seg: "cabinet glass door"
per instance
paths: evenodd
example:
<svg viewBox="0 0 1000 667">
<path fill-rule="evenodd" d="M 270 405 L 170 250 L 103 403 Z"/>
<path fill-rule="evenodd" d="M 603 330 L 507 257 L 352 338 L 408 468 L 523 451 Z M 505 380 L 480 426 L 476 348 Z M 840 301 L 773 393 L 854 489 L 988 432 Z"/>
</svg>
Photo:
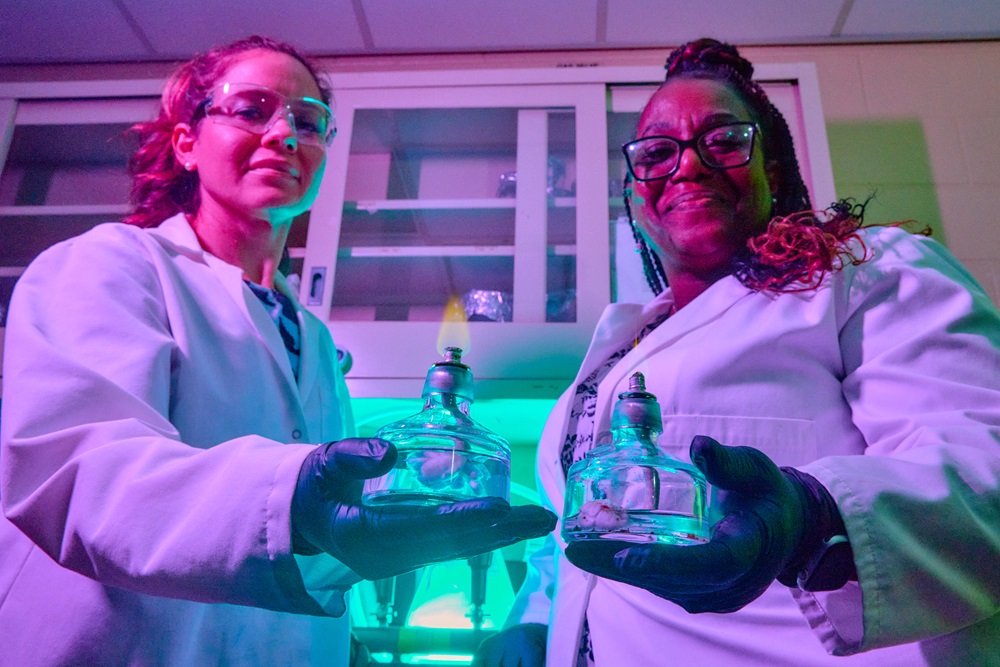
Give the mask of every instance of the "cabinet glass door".
<svg viewBox="0 0 1000 667">
<path fill-rule="evenodd" d="M 571 379 L 577 359 L 550 358 L 519 370 L 504 356 L 517 352 L 531 359 L 533 346 L 561 343 L 567 354 L 582 355 L 597 317 L 607 302 L 603 188 L 595 193 L 604 161 L 604 93 L 602 86 L 475 87 L 337 90 L 338 135 L 328 157 L 328 172 L 310 217 L 303 276 L 302 301 L 330 325 L 337 343 L 348 348 L 356 364 L 347 379 L 356 393 L 362 378 L 420 378 L 435 358 L 439 327 L 456 313 L 470 325 L 472 356 L 467 357 L 478 378 L 489 376 L 515 380 L 518 374 Z M 420 350 L 419 365 L 395 351 L 404 342 Z M 600 169 L 581 170 L 584 161 Z"/>
<path fill-rule="evenodd" d="M 4 314 L 16 281 L 28 264 L 42 251 L 53 244 L 77 235 L 102 222 L 118 220 L 128 211 L 129 187 L 126 164 L 133 147 L 125 133 L 133 123 L 150 118 L 155 109 L 156 99 L 126 98 L 119 100 L 8 100 L 9 107 L 6 157 L 0 164 L 0 277 L 0 327 L 4 326 Z"/>
<path fill-rule="evenodd" d="M 329 320 L 334 321 L 442 321 L 449 300 L 458 299 L 470 321 L 574 321 L 576 276 L 575 151 L 575 115 L 573 110 L 557 108 L 525 109 L 499 107 L 446 109 L 358 109 L 354 116 Z M 517 274 L 531 278 L 518 286 Z"/>
</svg>

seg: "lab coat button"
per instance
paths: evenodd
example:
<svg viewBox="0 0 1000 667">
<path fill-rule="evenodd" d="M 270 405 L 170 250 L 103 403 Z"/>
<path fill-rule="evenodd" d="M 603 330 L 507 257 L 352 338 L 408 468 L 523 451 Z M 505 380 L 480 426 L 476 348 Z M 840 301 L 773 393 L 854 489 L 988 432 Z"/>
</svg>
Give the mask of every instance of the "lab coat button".
<svg viewBox="0 0 1000 667">
<path fill-rule="evenodd" d="M 300 438 L 302 434 L 300 430 L 299 429 L 295 429 L 292 433 L 292 437 L 296 439 Z"/>
</svg>

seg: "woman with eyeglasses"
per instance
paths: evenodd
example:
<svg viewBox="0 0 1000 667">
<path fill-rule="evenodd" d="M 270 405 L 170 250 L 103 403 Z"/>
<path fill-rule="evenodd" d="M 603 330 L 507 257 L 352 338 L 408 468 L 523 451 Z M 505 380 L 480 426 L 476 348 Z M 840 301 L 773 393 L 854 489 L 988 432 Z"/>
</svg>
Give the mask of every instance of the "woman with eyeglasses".
<svg viewBox="0 0 1000 667">
<path fill-rule="evenodd" d="M 142 143 L 131 163 L 135 209 L 126 224 L 108 223 L 43 252 L 16 285 L 7 322 L 0 476 L 4 517 L 0 522 L 0 665 L 347 665 L 349 640 L 344 592 L 362 578 L 385 578 L 431 562 L 481 553 L 550 531 L 556 518 L 542 507 L 516 507 L 495 498 L 436 507 L 375 509 L 360 504 L 361 480 L 386 473 L 395 462 L 395 448 L 380 439 L 354 439 L 349 399 L 330 334 L 322 322 L 300 307 L 279 267 L 292 218 L 313 204 L 335 128 L 329 90 L 306 59 L 288 44 L 255 36 L 208 52 L 183 65 L 167 83 L 158 117 L 135 128 Z"/>
<path fill-rule="evenodd" d="M 576 380 L 556 405 L 538 448 L 539 477 L 552 509 L 562 510 L 568 468 L 607 438 L 613 405 L 639 370 L 663 410 L 662 448 L 700 468 L 713 488 L 715 521 L 708 542 L 682 546 L 607 539 L 569 543 L 552 538 L 531 560 L 535 564 L 504 631 L 481 646 L 474 665 L 542 665 L 560 666 L 597 665 L 868 665 L 1000 665 L 1000 362 L 1000 315 L 980 286 L 943 246 L 895 226 L 861 227 L 863 207 L 841 202 L 825 212 L 812 213 L 786 123 L 751 77 L 753 67 L 731 46 L 703 38 L 674 50 L 667 62 L 666 80 L 644 107 L 635 140 L 623 146 L 631 182 L 626 192 L 640 254 L 655 298 L 646 305 L 614 304 L 605 313 Z"/>
</svg>

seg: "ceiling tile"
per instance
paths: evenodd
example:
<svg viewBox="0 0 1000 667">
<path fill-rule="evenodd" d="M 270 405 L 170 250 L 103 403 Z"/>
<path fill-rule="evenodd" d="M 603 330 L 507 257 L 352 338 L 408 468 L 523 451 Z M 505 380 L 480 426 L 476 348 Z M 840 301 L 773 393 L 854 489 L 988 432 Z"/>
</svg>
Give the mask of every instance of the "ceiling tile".
<svg viewBox="0 0 1000 667">
<path fill-rule="evenodd" d="M 844 38 L 860 37 L 858 38 L 933 39 L 948 35 L 952 38 L 996 37 L 1000 32 L 1000 2 L 992 0 L 898 0 L 891 2 L 880 0 L 856 0 L 841 32 Z"/>
<path fill-rule="evenodd" d="M 157 2 L 146 0 L 121 0 L 152 44 L 159 56 L 170 58 L 185 58 L 219 44 L 227 43 L 256 33 L 289 42 L 307 53 L 314 54 L 360 52 L 364 47 L 351 0 L 301 0 L 278 2 L 271 0 L 181 0 Z"/>
<path fill-rule="evenodd" d="M 501 2 L 491 2 L 444 0 L 361 0 L 372 33 L 375 49 L 381 51 L 411 51 L 436 52 L 482 50 L 506 50 L 593 47 L 597 31 L 597 0 L 505 0 Z"/>
<path fill-rule="evenodd" d="M 64 0 L 4 0 L 0 17 L 0 62 L 9 63 L 56 62 L 90 62 L 113 61 L 147 58 L 151 55 L 141 39 L 130 27 L 125 17 L 111 0 L 75 0 L 71 3 Z"/>
<path fill-rule="evenodd" d="M 706 35 L 741 45 L 1000 38 L 1000 3 L 995 0 L 797 0 L 569 0 L 313 0 L 139 0 L 0 0 L 0 63 L 117 62 L 187 58 L 214 45 L 258 33 L 289 41 L 311 55 L 335 55 L 649 47 L 667 47 Z"/>
<path fill-rule="evenodd" d="M 708 2 L 692 2 L 688 0 L 609 0 L 607 38 L 609 46 L 642 46 L 675 45 L 703 37 L 710 37 L 737 44 L 796 43 L 828 39 L 835 27 L 842 2 L 827 0 L 770 0 L 766 2 L 749 2 L 745 0 L 716 0 Z"/>
</svg>

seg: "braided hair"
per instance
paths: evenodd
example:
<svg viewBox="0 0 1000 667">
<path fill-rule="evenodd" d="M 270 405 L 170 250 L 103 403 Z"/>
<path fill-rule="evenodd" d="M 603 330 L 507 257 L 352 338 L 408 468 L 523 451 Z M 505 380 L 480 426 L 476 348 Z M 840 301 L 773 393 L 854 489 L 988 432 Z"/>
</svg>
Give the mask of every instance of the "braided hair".
<svg viewBox="0 0 1000 667">
<path fill-rule="evenodd" d="M 701 39 L 684 45 L 673 51 L 667 59 L 665 83 L 678 78 L 694 78 L 714 80 L 728 85 L 737 92 L 748 107 L 761 131 L 766 158 L 779 164 L 779 180 L 772 212 L 775 216 L 784 216 L 811 208 L 808 191 L 803 181 L 789 128 L 784 117 L 771 102 L 761 87 L 752 80 L 754 69 L 752 64 L 741 56 L 735 47 L 712 39 Z"/>
<path fill-rule="evenodd" d="M 669 54 L 665 66 L 666 74 L 664 84 L 676 79 L 707 79 L 725 84 L 737 93 L 747 106 L 760 130 L 765 158 L 778 164 L 777 184 L 772 207 L 772 219 L 764 233 L 749 240 L 746 250 L 733 258 L 733 274 L 745 285 L 754 290 L 788 291 L 815 288 L 826 274 L 846 263 L 861 263 L 867 255 L 862 244 L 860 254 L 848 245 L 849 239 L 857 239 L 856 231 L 861 225 L 865 205 L 846 200 L 835 203 L 824 214 L 813 211 L 808 192 L 802 177 L 791 133 L 785 119 L 758 84 L 752 80 L 754 69 L 752 64 L 740 55 L 736 47 L 707 37 L 684 44 Z M 631 214 L 629 198 L 630 190 L 627 177 L 625 192 L 625 205 L 643 264 L 646 280 L 654 294 L 659 294 L 667 283 L 660 260 L 647 245 Z"/>
<path fill-rule="evenodd" d="M 628 219 L 635 244 L 635 248 L 641 258 L 645 280 L 654 294 L 659 294 L 665 288 L 667 281 L 661 261 L 657 255 L 651 251 L 637 225 L 631 210 L 631 187 L 632 183 L 631 174 L 626 173 L 623 189 L 623 199 L 626 215 Z"/>
</svg>

